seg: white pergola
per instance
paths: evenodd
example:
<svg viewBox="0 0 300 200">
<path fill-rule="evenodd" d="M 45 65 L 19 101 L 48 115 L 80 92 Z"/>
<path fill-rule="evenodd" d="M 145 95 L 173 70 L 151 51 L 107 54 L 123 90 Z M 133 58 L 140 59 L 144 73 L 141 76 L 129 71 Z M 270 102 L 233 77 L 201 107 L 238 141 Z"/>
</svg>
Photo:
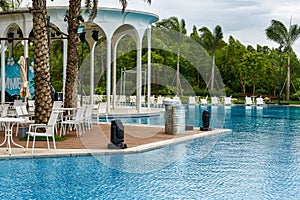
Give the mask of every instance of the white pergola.
<svg viewBox="0 0 300 200">
<path fill-rule="evenodd" d="M 136 109 L 139 114 L 141 111 L 141 91 L 143 83 L 142 82 L 142 41 L 145 34 L 147 37 L 148 54 L 147 75 L 147 93 L 148 99 L 150 99 L 151 91 L 151 85 L 150 81 L 151 73 L 151 24 L 158 21 L 158 16 L 150 13 L 128 10 L 126 10 L 123 14 L 120 9 L 108 8 L 98 8 L 98 13 L 97 18 L 92 22 L 84 22 L 80 25 L 90 28 L 86 28 L 86 38 L 87 42 L 90 47 L 90 102 L 94 102 L 94 88 L 95 54 L 95 49 L 97 42 L 92 37 L 92 31 L 96 29 L 98 32 L 99 38 L 104 37 L 106 38 L 107 51 L 106 66 L 106 93 L 107 105 L 106 112 L 110 113 L 112 108 L 115 106 L 116 94 L 116 60 L 118 44 L 119 42 L 124 36 L 129 35 L 135 40 L 137 53 L 136 80 L 136 87 L 137 94 Z M 7 38 L 8 32 L 15 32 L 14 36 L 16 36 L 19 28 L 22 32 L 24 38 L 29 38 L 29 35 L 32 29 L 32 15 L 29 13 L 16 13 L 18 14 L 1 15 L 0 22 L 0 38 Z M 50 22 L 63 32 L 67 34 L 67 24 L 64 20 L 68 7 L 63 6 L 61 7 L 47 7 L 47 13 L 50 17 Z M 1 40 L 1 77 L 6 77 L 5 76 L 5 53 L 7 44 L 7 40 Z M 67 54 L 67 40 L 63 38 L 63 82 L 65 87 L 66 76 Z M 5 102 L 5 79 L 2 78 L 1 95 L 1 102 Z M 23 40 L 24 44 L 24 57 L 28 59 L 28 40 Z M 88 15 L 83 15 L 83 19 L 88 19 Z M 113 103 L 111 106 L 111 94 L 113 97 Z M 150 107 L 150 102 L 148 102 L 148 107 Z M 85 13 L 83 8 L 82 13 Z"/>
</svg>

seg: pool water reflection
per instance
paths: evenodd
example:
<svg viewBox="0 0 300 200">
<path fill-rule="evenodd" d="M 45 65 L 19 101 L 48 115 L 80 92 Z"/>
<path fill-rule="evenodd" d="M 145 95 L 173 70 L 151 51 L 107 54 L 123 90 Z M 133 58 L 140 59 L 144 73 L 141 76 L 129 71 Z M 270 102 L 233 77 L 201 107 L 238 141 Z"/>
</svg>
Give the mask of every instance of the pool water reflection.
<svg viewBox="0 0 300 200">
<path fill-rule="evenodd" d="M 262 108 L 239 106 L 225 107 L 196 106 L 187 108 L 190 117 L 185 120 L 189 123 L 199 127 L 199 119 L 203 110 L 208 109 L 211 114 L 211 127 L 228 128 L 233 129 L 232 133 L 207 137 L 138 154 L 72 157 L 8 160 L 0 160 L 0 197 L 10 199 L 64 199 L 68 198 L 87 199 L 299 199 L 300 189 L 300 108 L 294 107 L 288 107 L 266 106 Z"/>
</svg>

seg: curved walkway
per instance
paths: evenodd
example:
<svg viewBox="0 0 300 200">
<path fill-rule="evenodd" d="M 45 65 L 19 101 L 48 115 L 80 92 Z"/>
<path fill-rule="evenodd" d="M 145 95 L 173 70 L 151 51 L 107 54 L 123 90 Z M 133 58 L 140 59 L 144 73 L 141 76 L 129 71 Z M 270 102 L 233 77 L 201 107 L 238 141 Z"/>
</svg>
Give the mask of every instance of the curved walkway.
<svg viewBox="0 0 300 200">
<path fill-rule="evenodd" d="M 205 132 L 195 128 L 194 130 L 185 132 L 185 134 L 176 135 L 164 134 L 164 127 L 158 126 L 128 125 L 124 125 L 125 133 L 125 142 L 129 148 L 125 149 L 110 149 L 106 147 L 110 141 L 110 124 L 94 124 L 92 129 L 87 131 L 83 136 L 77 139 L 75 131 L 71 132 L 67 135 L 68 139 L 64 141 L 57 141 L 57 150 L 55 151 L 52 149 L 48 150 L 46 142 L 42 141 L 36 142 L 35 154 L 31 154 L 31 149 L 24 153 L 23 153 L 21 148 L 12 148 L 12 155 L 8 155 L 6 148 L 0 148 L 0 158 L 25 158 L 44 157 L 67 156 L 91 155 L 94 154 L 109 154 L 132 153 L 136 153 L 145 151 L 181 142 L 183 142 L 206 136 L 231 132 L 231 130 L 225 129 L 214 129 L 214 130 Z M 14 137 L 15 141 L 23 146 L 26 146 L 26 141 L 20 141 L 19 137 Z M 4 132 L 1 132 L 0 143 L 3 139 Z M 52 146 L 52 142 L 50 142 L 51 148 Z"/>
</svg>

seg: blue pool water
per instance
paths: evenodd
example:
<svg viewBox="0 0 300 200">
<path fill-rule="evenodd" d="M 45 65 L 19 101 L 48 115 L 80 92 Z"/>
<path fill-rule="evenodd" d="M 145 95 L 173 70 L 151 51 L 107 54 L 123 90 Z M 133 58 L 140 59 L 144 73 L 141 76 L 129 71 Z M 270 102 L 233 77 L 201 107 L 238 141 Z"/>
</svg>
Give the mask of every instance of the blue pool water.
<svg viewBox="0 0 300 200">
<path fill-rule="evenodd" d="M 190 116 L 187 122 L 199 127 L 200 113 L 207 108 L 211 114 L 211 126 L 216 127 L 232 128 L 232 133 L 208 137 L 155 150 L 137 154 L 51 158 L 0 160 L 0 199 L 7 199 L 299 199 L 300 189 L 300 108 L 294 107 L 280 107 L 274 106 L 261 108 L 240 106 L 224 107 L 195 107 L 186 108 Z"/>
</svg>

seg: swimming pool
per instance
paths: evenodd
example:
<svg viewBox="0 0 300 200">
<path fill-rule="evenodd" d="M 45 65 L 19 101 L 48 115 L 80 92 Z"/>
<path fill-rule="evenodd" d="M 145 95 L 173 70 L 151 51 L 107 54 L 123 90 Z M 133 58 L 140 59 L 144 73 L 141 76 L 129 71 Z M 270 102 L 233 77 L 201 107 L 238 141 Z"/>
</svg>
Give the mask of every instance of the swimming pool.
<svg viewBox="0 0 300 200">
<path fill-rule="evenodd" d="M 300 108 L 294 107 L 286 107 L 268 106 L 261 108 L 240 106 L 224 107 L 196 107 L 186 109 L 192 115 L 190 123 L 199 123 L 199 117 L 202 110 L 207 109 L 211 112 L 211 124 L 221 125 L 225 128 L 231 128 L 234 132 L 221 135 L 213 136 L 137 154 L 51 158 L 0 160 L 0 197 L 8 199 L 104 199 L 299 199 L 300 189 Z"/>
</svg>

